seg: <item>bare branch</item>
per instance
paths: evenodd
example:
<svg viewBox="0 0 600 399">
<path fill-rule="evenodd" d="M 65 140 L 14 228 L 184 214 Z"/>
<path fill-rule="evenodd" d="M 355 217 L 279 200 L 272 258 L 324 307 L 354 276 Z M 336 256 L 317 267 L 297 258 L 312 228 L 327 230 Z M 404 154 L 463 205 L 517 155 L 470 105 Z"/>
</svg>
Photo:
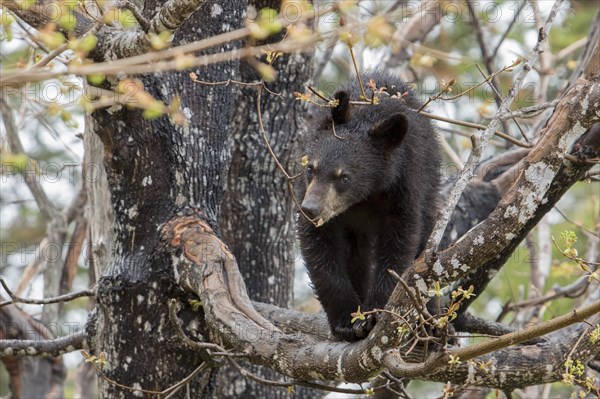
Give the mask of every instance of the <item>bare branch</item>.
<svg viewBox="0 0 600 399">
<path fill-rule="evenodd" d="M 22 298 L 15 295 L 13 293 L 9 288 L 4 279 L 0 277 L 0 284 L 11 298 L 11 300 L 0 302 L 0 307 L 16 303 L 35 304 L 40 305 L 57 303 L 66 302 L 82 297 L 89 296 L 95 296 L 95 290 L 84 290 L 71 293 L 51 298 L 38 299 Z"/>
<path fill-rule="evenodd" d="M 81 331 L 64 337 L 48 340 L 0 340 L 0 358 L 14 356 L 18 357 L 25 356 L 52 357 L 56 357 L 77 350 L 89 348 L 85 332 Z"/>
<path fill-rule="evenodd" d="M 43 238 L 41 242 L 37 245 L 35 255 L 33 258 L 25 268 L 21 275 L 16 288 L 14 292 L 16 296 L 20 296 L 20 295 L 26 288 L 33 278 L 37 276 L 40 271 L 41 267 L 45 262 L 42 252 L 46 247 L 48 243 L 48 238 Z"/>
<path fill-rule="evenodd" d="M 119 75 L 125 73 L 139 74 L 164 71 L 180 70 L 182 66 L 182 55 L 192 55 L 184 60 L 185 67 L 190 68 L 253 56 L 261 55 L 266 51 L 294 52 L 310 48 L 317 42 L 323 39 L 320 35 L 314 34 L 301 43 L 289 40 L 254 47 L 238 48 L 231 51 L 205 55 L 196 57 L 192 54 L 200 51 L 245 38 L 252 32 L 247 27 L 223 33 L 198 41 L 159 51 L 149 51 L 148 47 L 141 51 L 134 47 L 136 42 L 135 33 L 126 33 L 120 32 L 107 34 L 99 43 L 109 49 L 98 47 L 88 56 L 97 61 L 105 61 L 87 65 L 71 65 L 66 70 L 56 71 L 39 71 L 28 73 L 21 71 L 3 71 L 3 75 L 0 79 L 0 83 L 13 84 L 45 80 L 71 74 L 83 76 L 99 74 L 105 76 Z M 317 14 L 310 12 L 302 16 L 302 20 L 314 18 Z M 285 19 L 278 19 L 284 28 L 292 23 Z M 111 58 L 108 62 L 103 58 L 105 54 L 111 54 Z M 122 49 L 121 51 L 109 52 L 114 47 Z M 102 28 L 97 36 L 101 36 L 103 32 Z M 99 58 L 93 55 L 100 54 Z M 172 0 L 173 4 L 178 0 Z"/>
<path fill-rule="evenodd" d="M 104 61 L 110 59 L 120 59 L 146 53 L 151 49 L 148 33 L 157 34 L 164 32 L 174 32 L 190 15 L 204 4 L 206 0 L 168 0 L 151 21 L 147 22 L 139 10 L 129 2 L 123 1 L 116 2 L 111 8 L 122 8 L 131 10 L 143 29 L 132 31 L 126 31 L 115 27 L 103 26 L 97 31 L 98 47 L 89 54 L 94 61 Z M 9 10 L 31 26 L 37 29 L 45 26 L 52 21 L 50 14 L 52 10 L 51 6 L 46 2 L 41 1 L 32 7 L 25 9 L 17 2 L 8 0 L 2 4 Z M 95 22 L 74 10 L 73 15 L 77 20 L 76 27 L 74 32 L 76 37 L 82 37 Z M 64 36 L 69 37 L 69 32 L 63 31 Z"/>
<path fill-rule="evenodd" d="M 37 180 L 36 174 L 26 169 L 24 173 L 26 183 L 37 203 L 41 213 L 47 220 L 46 235 L 47 233 L 47 243 L 61 251 L 63 246 L 68 225 L 65 214 L 59 211 L 50 200 Z M 60 293 L 60 278 L 63 264 L 61 256 L 46 257 L 44 276 L 44 297 L 54 297 Z M 9 142 L 12 151 L 16 153 L 24 153 L 24 149 L 19 138 L 17 129 L 11 110 L 2 98 L 0 101 L 0 112 L 3 116 Z M 57 319 L 59 310 L 57 305 L 43 307 L 42 313 L 42 322 L 50 322 Z M 28 160 L 26 168 L 33 167 L 33 163 Z"/>
<path fill-rule="evenodd" d="M 536 325 L 534 325 L 522 330 L 500 336 L 496 339 L 476 344 L 450 351 L 453 354 L 463 360 L 469 360 L 474 358 L 508 346 L 528 341 L 545 335 L 574 324 L 582 322 L 586 319 L 600 313 L 600 300 L 596 302 L 580 309 L 576 309 L 566 314 Z"/>
<path fill-rule="evenodd" d="M 477 129 L 486 131 L 489 128 L 484 125 L 478 124 L 470 122 L 461 121 L 425 112 L 421 111 L 420 114 L 429 118 L 432 119 L 454 124 Z M 528 143 L 524 143 L 496 129 L 492 134 L 502 138 L 518 146 L 525 148 L 531 148 L 534 146 Z"/>
<path fill-rule="evenodd" d="M 71 223 L 77 216 L 83 213 L 84 208 L 87 201 L 87 191 L 84 183 L 78 193 L 72 200 L 70 204 L 64 211 L 67 223 Z"/>
<path fill-rule="evenodd" d="M 466 2 L 466 3 L 470 16 L 471 23 L 475 31 L 477 41 L 479 45 L 486 70 L 491 77 L 489 82 L 495 94 L 495 101 L 498 107 L 500 107 L 503 101 L 499 94 L 498 88 L 499 88 L 497 81 L 493 73 L 494 67 L 492 63 L 494 59 L 490 56 L 480 23 L 474 8 L 475 6 L 473 2 Z"/>
<path fill-rule="evenodd" d="M 166 50 L 146 53 L 141 55 L 109 62 L 98 63 L 87 65 L 76 65 L 70 66 L 64 71 L 44 71 L 27 74 L 20 71 L 5 71 L 0 79 L 0 83 L 13 84 L 46 80 L 69 74 L 84 76 L 93 75 L 113 76 L 125 73 L 139 74 L 171 71 L 181 69 L 182 65 L 181 57 L 186 54 L 217 45 L 216 41 L 225 37 L 236 40 L 245 36 L 244 28 L 196 42 L 183 45 Z M 310 47 L 307 43 L 280 42 L 273 44 L 268 44 L 254 47 L 240 48 L 224 52 L 199 56 L 192 56 L 184 60 L 186 68 L 190 68 L 261 55 L 266 51 L 296 52 Z M 309 40 L 310 44 L 319 39 L 316 35 Z M 151 61 L 157 57 L 158 61 Z"/>
<path fill-rule="evenodd" d="M 507 310 L 516 310 L 520 308 L 532 306 L 536 306 L 561 297 L 572 298 L 576 298 L 584 293 L 589 285 L 589 280 L 588 276 L 582 276 L 573 283 L 563 287 L 557 286 L 542 296 L 534 297 L 520 302 L 512 303 L 507 306 Z"/>
<path fill-rule="evenodd" d="M 499 116 L 499 120 L 505 120 L 514 118 L 519 117 L 529 118 L 537 116 L 539 112 L 549 108 L 554 108 L 558 103 L 561 99 L 556 99 L 546 103 L 537 104 L 533 106 L 529 107 L 521 108 L 514 111 L 507 112 Z"/>
</svg>

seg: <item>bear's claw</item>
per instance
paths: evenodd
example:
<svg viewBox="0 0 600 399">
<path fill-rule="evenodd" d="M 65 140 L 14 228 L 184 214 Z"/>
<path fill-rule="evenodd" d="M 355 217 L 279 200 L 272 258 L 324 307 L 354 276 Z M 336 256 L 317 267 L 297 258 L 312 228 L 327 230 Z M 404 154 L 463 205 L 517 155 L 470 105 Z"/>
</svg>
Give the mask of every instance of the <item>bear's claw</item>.
<svg viewBox="0 0 600 399">
<path fill-rule="evenodd" d="M 366 337 L 373 328 L 376 322 L 376 317 L 373 315 L 367 315 L 364 320 L 357 320 L 353 323 L 347 322 L 349 321 L 341 322 L 335 326 L 333 331 L 334 335 L 347 341 L 352 342 L 357 341 Z"/>
</svg>

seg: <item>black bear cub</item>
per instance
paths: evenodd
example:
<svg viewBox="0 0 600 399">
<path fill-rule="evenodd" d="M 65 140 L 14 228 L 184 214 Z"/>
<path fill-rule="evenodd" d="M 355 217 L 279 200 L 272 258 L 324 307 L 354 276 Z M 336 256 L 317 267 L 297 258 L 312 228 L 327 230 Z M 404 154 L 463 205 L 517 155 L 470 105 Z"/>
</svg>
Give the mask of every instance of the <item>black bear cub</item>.
<svg viewBox="0 0 600 399">
<path fill-rule="evenodd" d="M 363 76 L 363 83 L 373 79 L 378 88 L 386 87 L 386 93 L 376 93 L 379 103 L 370 105 L 351 104 L 350 101 L 359 100 L 360 91 L 357 84 L 351 84 L 333 95 L 339 101 L 336 107 L 320 109 L 313 123 L 305 151 L 308 159 L 304 178 L 298 178 L 297 191 L 302 210 L 312 221 L 299 213 L 298 225 L 301 250 L 316 293 L 326 313 L 334 335 L 348 341 L 354 341 L 365 337 L 374 324 L 373 317 L 351 323 L 352 315 L 360 305 L 361 312 L 384 307 L 396 283 L 386 269 L 392 269 L 401 274 L 421 252 L 432 229 L 438 208 L 437 203 L 441 157 L 437 138 L 429 119 L 415 112 L 422 105 L 408 86 L 384 74 L 375 73 Z"/>
</svg>

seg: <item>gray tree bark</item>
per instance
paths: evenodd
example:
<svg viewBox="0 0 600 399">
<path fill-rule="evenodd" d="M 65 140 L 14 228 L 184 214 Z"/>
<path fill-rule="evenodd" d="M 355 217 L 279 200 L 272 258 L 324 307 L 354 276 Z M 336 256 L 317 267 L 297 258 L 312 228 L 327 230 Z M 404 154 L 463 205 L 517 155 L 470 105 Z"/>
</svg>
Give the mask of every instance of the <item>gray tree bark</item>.
<svg viewBox="0 0 600 399">
<path fill-rule="evenodd" d="M 96 312 L 90 324 L 98 327 L 89 333 L 95 337 L 92 354 L 106 353 L 108 361 L 103 370 L 106 377 L 120 384 L 151 391 L 162 391 L 189 375 L 203 360 L 179 340 L 168 316 L 168 301 L 175 297 L 185 301 L 186 295 L 174 284 L 169 255 L 160 248 L 160 226 L 176 214 L 203 214 L 216 229 L 229 159 L 228 141 L 235 99 L 229 87 L 200 85 L 189 80 L 189 71 L 147 75 L 139 77 L 147 91 L 157 99 L 169 104 L 177 94 L 190 121 L 183 127 L 175 126 L 166 116 L 148 121 L 139 110 L 125 108 L 95 111 L 90 117 L 92 133 L 100 138 L 103 147 L 107 186 L 110 192 L 110 209 L 106 208 L 105 186 L 91 182 L 92 226 L 101 226 L 113 213 L 114 221 L 112 232 L 99 227 L 92 230 L 95 269 L 99 274 Z M 175 45 L 196 40 L 241 27 L 245 10 L 244 3 L 229 1 L 203 5 L 203 9 L 193 14 L 177 31 L 173 41 Z M 237 77 L 239 63 L 235 61 L 193 70 L 204 81 L 221 81 Z M 187 389 L 180 390 L 177 397 L 210 395 L 209 375 L 208 371 L 190 383 Z M 101 397 L 120 398 L 132 397 L 133 390 L 100 379 Z M 187 333 L 201 340 L 205 339 L 202 313 L 194 312 L 188 304 L 178 315 L 186 321 L 197 320 L 196 329 Z M 163 2 L 146 3 L 144 11 L 148 19 Z M 86 152 L 98 155 L 95 139 L 88 136 Z M 233 44 L 223 46 L 231 49 Z"/>
<path fill-rule="evenodd" d="M 230 140 L 232 155 L 220 223 L 223 238 L 236 258 L 251 299 L 285 308 L 291 305 L 293 297 L 294 264 L 296 256 L 294 222 L 294 205 L 288 189 L 288 182 L 268 150 L 260 131 L 257 109 L 258 92 L 256 87 L 245 87 L 238 91 Z M 264 127 L 270 144 L 280 163 L 289 171 L 298 165 L 295 155 L 294 147 L 305 123 L 304 105 L 293 97 L 293 91 L 303 92 L 312 71 L 312 54 L 284 54 L 272 63 L 278 75 L 275 82 L 266 84 L 270 91 L 281 95 L 275 95 L 263 90 L 260 105 Z M 286 389 L 254 383 L 229 366 L 220 370 L 217 386 L 218 397 L 228 398 L 249 397 L 285 398 L 308 394 L 297 390 L 295 394 L 289 394 Z M 257 81 L 261 78 L 250 64 L 242 61 L 240 79 L 245 82 Z M 245 364 L 256 374 L 267 379 L 281 380 L 282 376 L 267 368 Z M 279 1 L 250 1 L 257 10 L 266 7 L 279 8 Z M 271 42 L 281 40 L 282 34 L 269 39 Z"/>
</svg>

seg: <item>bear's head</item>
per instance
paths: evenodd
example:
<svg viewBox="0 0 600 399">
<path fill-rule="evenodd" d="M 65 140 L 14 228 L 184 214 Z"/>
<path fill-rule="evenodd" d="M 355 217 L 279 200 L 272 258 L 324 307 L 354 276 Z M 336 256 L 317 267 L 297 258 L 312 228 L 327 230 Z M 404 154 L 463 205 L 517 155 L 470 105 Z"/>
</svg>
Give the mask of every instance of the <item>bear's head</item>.
<svg viewBox="0 0 600 399">
<path fill-rule="evenodd" d="M 312 139 L 307 150 L 308 163 L 305 170 L 305 192 L 301 204 L 302 211 L 319 226 L 344 212 L 354 205 L 359 203 L 391 186 L 397 178 L 403 157 L 397 153 L 409 128 L 409 123 L 405 113 L 410 111 L 405 107 L 399 107 L 397 101 L 388 99 L 377 105 L 351 105 L 349 91 L 342 90 L 333 95 L 339 105 L 331 108 L 331 112 L 317 120 Z"/>
</svg>

